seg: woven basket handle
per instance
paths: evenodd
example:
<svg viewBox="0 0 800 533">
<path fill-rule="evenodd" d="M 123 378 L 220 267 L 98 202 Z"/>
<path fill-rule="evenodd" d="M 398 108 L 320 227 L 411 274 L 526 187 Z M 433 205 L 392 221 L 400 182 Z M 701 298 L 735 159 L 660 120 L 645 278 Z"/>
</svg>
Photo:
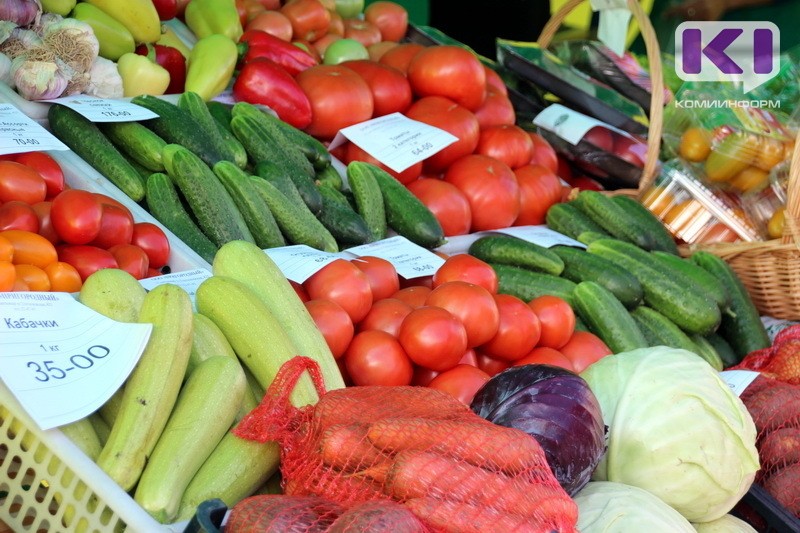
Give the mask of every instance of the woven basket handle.
<svg viewBox="0 0 800 533">
<path fill-rule="evenodd" d="M 798 133 L 795 143 L 790 163 L 789 176 L 787 187 L 787 197 L 784 226 L 782 238 L 782 243 L 792 243 L 797 241 L 796 236 L 800 234 L 800 133 Z"/>
<path fill-rule="evenodd" d="M 648 189 L 656 177 L 663 121 L 664 95 L 664 84 L 660 49 L 655 32 L 648 16 L 642 9 L 638 0 L 627 0 L 628 7 L 638 24 L 646 47 L 652 85 L 647 149 L 644 166 L 638 189 L 640 193 Z M 568 14 L 585 0 L 568 0 L 548 21 L 542 31 L 537 42 L 542 49 L 547 49 L 560 26 Z"/>
</svg>

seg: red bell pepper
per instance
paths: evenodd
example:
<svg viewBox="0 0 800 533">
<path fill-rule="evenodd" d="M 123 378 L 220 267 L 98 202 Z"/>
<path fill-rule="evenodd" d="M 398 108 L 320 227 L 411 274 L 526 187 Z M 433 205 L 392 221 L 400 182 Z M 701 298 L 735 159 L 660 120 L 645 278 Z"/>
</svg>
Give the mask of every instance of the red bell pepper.
<svg viewBox="0 0 800 533">
<path fill-rule="evenodd" d="M 146 56 L 152 61 L 158 64 L 167 70 L 170 75 L 170 82 L 165 94 L 177 94 L 183 92 L 185 83 L 187 66 L 185 58 L 178 49 L 168 46 L 156 44 L 141 44 L 135 50 L 136 54 Z"/>
<path fill-rule="evenodd" d="M 318 64 L 317 60 L 307 52 L 268 33 L 260 30 L 247 30 L 239 40 L 240 52 L 240 61 L 243 65 L 256 58 L 266 58 L 282 66 L 291 76 L 295 76 L 306 69 Z"/>
<path fill-rule="evenodd" d="M 178 13 L 178 0 L 153 0 L 154 7 L 155 7 L 159 17 L 159 20 L 163 21 L 167 21 L 176 17 Z"/>
<path fill-rule="evenodd" d="M 232 89 L 235 101 L 244 101 L 249 103 L 266 105 L 275 111 L 281 120 L 298 128 L 303 129 L 310 124 L 312 117 L 312 110 L 310 102 L 304 91 L 290 74 L 282 67 L 276 63 L 266 58 L 256 58 L 245 64 L 241 69 Z"/>
</svg>

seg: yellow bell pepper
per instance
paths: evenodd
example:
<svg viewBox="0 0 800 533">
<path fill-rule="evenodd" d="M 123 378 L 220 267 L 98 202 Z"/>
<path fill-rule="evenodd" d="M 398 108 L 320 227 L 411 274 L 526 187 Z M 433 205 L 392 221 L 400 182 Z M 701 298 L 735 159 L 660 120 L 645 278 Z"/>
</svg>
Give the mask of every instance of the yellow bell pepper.
<svg viewBox="0 0 800 533">
<path fill-rule="evenodd" d="M 212 34 L 199 40 L 191 50 L 188 61 L 185 90 L 197 93 L 206 101 L 220 94 L 230 84 L 238 58 L 238 51 L 236 42 L 222 34 Z"/>
<path fill-rule="evenodd" d="M 190 50 L 171 28 L 165 25 L 162 28 L 162 34 L 160 39 L 155 43 L 162 45 L 171 47 L 177 49 L 187 60 L 190 54 Z"/>
<path fill-rule="evenodd" d="M 136 43 L 155 43 L 161 36 L 161 22 L 152 0 L 85 0 L 86 2 L 95 6 L 124 25 L 131 33 Z"/>
<path fill-rule="evenodd" d="M 135 45 L 133 36 L 124 25 L 95 6 L 87 3 L 83 2 L 76 5 L 72 13 L 72 17 L 88 24 L 92 29 L 99 43 L 99 56 L 115 61 L 124 54 L 135 51 Z"/>
<path fill-rule="evenodd" d="M 243 30 L 235 4 L 234 0 L 191 0 L 185 10 L 185 21 L 188 27 L 201 39 L 213 34 L 221 34 L 227 36 L 235 42 L 241 37 Z"/>
<path fill-rule="evenodd" d="M 123 81 L 123 92 L 125 97 L 131 97 L 145 94 L 150 95 L 163 95 L 170 83 L 170 75 L 167 70 L 145 56 L 132 53 L 126 53 L 120 57 L 117 63 L 117 69 Z"/>
<path fill-rule="evenodd" d="M 41 0 L 42 10 L 46 13 L 53 13 L 64 16 L 68 15 L 76 5 L 76 0 Z"/>
</svg>

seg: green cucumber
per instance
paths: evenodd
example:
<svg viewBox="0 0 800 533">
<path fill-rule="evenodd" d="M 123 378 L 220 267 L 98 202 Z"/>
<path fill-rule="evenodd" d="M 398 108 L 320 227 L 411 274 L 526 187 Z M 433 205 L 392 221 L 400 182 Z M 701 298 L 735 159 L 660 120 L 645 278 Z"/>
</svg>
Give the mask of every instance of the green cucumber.
<svg viewBox="0 0 800 533">
<path fill-rule="evenodd" d="M 326 185 L 319 185 L 323 200 L 323 210 L 316 216 L 319 220 L 331 233 L 339 244 L 343 247 L 365 244 L 372 241 L 372 235 L 363 217 L 351 208 L 344 197 L 338 191 Z"/>
<path fill-rule="evenodd" d="M 691 261 L 710 273 L 722 282 L 731 298 L 730 313 L 723 313 L 722 319 L 718 333 L 729 343 L 737 358 L 737 364 L 744 356 L 753 351 L 769 347 L 771 343 L 757 309 L 743 284 L 731 267 L 721 258 L 705 251 L 696 251 L 690 257 Z"/>
<path fill-rule="evenodd" d="M 255 175 L 265 179 L 275 186 L 278 190 L 298 207 L 307 207 L 303 199 L 293 181 L 283 172 L 279 166 L 272 162 L 264 160 L 257 163 L 254 169 Z"/>
<path fill-rule="evenodd" d="M 234 162 L 239 168 L 246 168 L 248 161 L 247 153 L 242 145 L 229 129 L 220 126 L 218 122 L 211 114 L 204 100 L 196 92 L 186 91 L 179 98 L 177 106 L 186 112 L 196 120 L 208 135 L 211 141 L 220 153 L 226 155 L 226 160 Z"/>
<path fill-rule="evenodd" d="M 351 164 L 347 168 L 347 176 L 350 189 L 353 193 L 357 207 L 356 211 L 361 215 L 367 224 L 373 240 L 380 240 L 386 237 L 387 231 L 387 221 L 381 189 L 372 171 L 360 165 Z"/>
<path fill-rule="evenodd" d="M 582 320 L 579 316 L 575 316 L 575 320 L 574 331 L 581 331 L 590 333 L 590 331 L 588 327 Z"/>
<path fill-rule="evenodd" d="M 639 225 L 646 231 L 653 241 L 653 246 L 652 250 L 657 250 L 677 256 L 678 252 L 677 244 L 669 231 L 659 219 L 648 209 L 637 200 L 628 196 L 619 195 L 611 197 L 611 200 L 629 213 L 637 217 Z"/>
<path fill-rule="evenodd" d="M 145 195 L 144 181 L 138 172 L 128 162 L 114 145 L 100 130 L 96 125 L 78 113 L 62 105 L 52 104 L 48 111 L 49 129 L 62 141 L 78 155 L 115 185 L 124 193 L 136 202 L 141 201 Z"/>
<path fill-rule="evenodd" d="M 720 357 L 724 368 L 727 368 L 738 364 L 739 360 L 729 343 L 721 336 L 717 333 L 712 333 L 705 336 Z"/>
<path fill-rule="evenodd" d="M 136 122 L 111 122 L 98 124 L 101 130 L 119 150 L 151 172 L 163 171 L 164 167 L 161 155 L 162 149 L 167 143 L 162 138 L 146 127 Z"/>
<path fill-rule="evenodd" d="M 587 246 L 592 242 L 599 239 L 611 238 L 608 234 L 604 233 L 600 233 L 593 231 L 585 231 L 578 235 L 577 240 L 583 244 Z"/>
<path fill-rule="evenodd" d="M 635 321 L 622 304 L 610 291 L 597 283 L 590 281 L 585 281 L 577 284 L 573 292 L 573 296 L 575 303 L 575 309 L 585 324 L 589 327 L 590 331 L 602 339 L 605 344 L 615 353 L 623 352 L 648 347 L 649 343 Z"/>
<path fill-rule="evenodd" d="M 478 239 L 469 247 L 469 254 L 485 262 L 515 266 L 542 272 L 556 276 L 560 276 L 564 268 L 564 263 L 558 255 L 549 249 L 527 241 L 514 237 L 502 235 L 490 235 Z"/>
<path fill-rule="evenodd" d="M 640 217 L 616 203 L 608 196 L 597 191 L 582 190 L 576 199 L 575 204 L 580 210 L 612 236 L 623 241 L 631 243 L 646 250 L 656 249 L 654 239 L 641 222 Z"/>
<path fill-rule="evenodd" d="M 563 261 L 564 267 L 561 276 L 576 283 L 584 281 L 594 281 L 611 291 L 626 308 L 634 308 L 640 304 L 643 298 L 643 289 L 638 279 L 628 271 L 614 263 L 599 256 L 591 254 L 581 249 L 559 245 L 549 249 Z"/>
<path fill-rule="evenodd" d="M 549 208 L 546 214 L 546 224 L 551 229 L 574 239 L 578 239 L 581 234 L 588 231 L 594 232 L 603 235 L 609 236 L 605 230 L 586 215 L 571 202 L 563 202 L 554 204 Z"/>
<path fill-rule="evenodd" d="M 315 176 L 315 180 L 318 185 L 326 184 L 340 191 L 343 189 L 343 181 L 342 177 L 333 165 L 328 165 L 328 166 L 316 172 Z"/>
<path fill-rule="evenodd" d="M 255 241 L 256 245 L 263 249 L 282 246 L 286 244 L 284 238 L 268 205 L 256 191 L 249 176 L 234 163 L 229 161 L 221 161 L 214 165 L 213 171 L 233 199 L 235 204 L 242 215 Z"/>
<path fill-rule="evenodd" d="M 499 284 L 498 292 L 515 296 L 527 302 L 543 295 L 552 295 L 563 299 L 574 307 L 574 298 L 573 294 L 576 284 L 568 280 L 547 274 L 535 272 L 525 269 L 507 265 L 495 264 L 490 264 L 497 275 Z"/>
<path fill-rule="evenodd" d="M 725 367 L 724 362 L 719 354 L 714 347 L 706 337 L 698 335 L 692 335 L 691 339 L 692 339 L 696 347 L 695 352 L 713 367 L 716 371 L 721 372 Z"/>
<path fill-rule="evenodd" d="M 705 288 L 723 312 L 727 310 L 731 302 L 731 298 L 722 282 L 699 266 L 688 260 L 667 252 L 659 251 L 650 252 L 669 267 L 681 272 L 692 279 Z"/>
<path fill-rule="evenodd" d="M 146 185 L 146 194 L 148 209 L 153 216 L 182 241 L 205 260 L 211 264 L 218 247 L 209 240 L 197 226 L 185 209 L 169 176 L 162 173 L 152 173 L 148 179 Z"/>
<path fill-rule="evenodd" d="M 644 306 L 640 306 L 629 313 L 636 322 L 647 340 L 650 346 L 666 346 L 674 348 L 682 349 L 696 353 L 697 347 L 690 337 L 684 332 L 673 322 L 662 314 L 651 308 Z"/>
<path fill-rule="evenodd" d="M 205 103 L 210 113 L 217 123 L 227 130 L 233 135 L 233 132 L 230 123 L 232 116 L 232 105 L 222 103 L 222 102 L 211 100 Z"/>
</svg>

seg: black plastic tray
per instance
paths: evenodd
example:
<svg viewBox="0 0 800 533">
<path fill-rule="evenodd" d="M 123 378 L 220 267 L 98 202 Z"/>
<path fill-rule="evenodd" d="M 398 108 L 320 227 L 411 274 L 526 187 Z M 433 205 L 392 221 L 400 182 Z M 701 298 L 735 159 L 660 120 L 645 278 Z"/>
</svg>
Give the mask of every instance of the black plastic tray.
<svg viewBox="0 0 800 533">
<path fill-rule="evenodd" d="M 785 508 L 761 486 L 754 484 L 731 513 L 737 517 L 748 522 L 760 533 L 800 533 L 800 520 Z"/>
</svg>

